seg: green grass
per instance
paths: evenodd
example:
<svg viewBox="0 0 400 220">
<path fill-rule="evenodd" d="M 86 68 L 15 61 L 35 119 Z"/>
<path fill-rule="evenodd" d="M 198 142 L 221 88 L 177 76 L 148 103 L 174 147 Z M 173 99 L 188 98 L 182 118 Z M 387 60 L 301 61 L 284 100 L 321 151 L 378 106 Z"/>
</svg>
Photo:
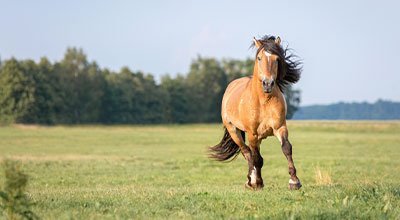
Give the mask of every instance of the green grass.
<svg viewBox="0 0 400 220">
<path fill-rule="evenodd" d="M 28 189 L 30 198 L 36 203 L 33 211 L 44 219 L 79 219 L 174 218 L 214 219 L 218 218 L 249 219 L 261 218 L 320 219 L 400 219 L 400 122 L 293 122 L 289 123 L 290 139 L 294 147 L 294 159 L 303 187 L 300 191 L 290 191 L 286 188 L 288 183 L 287 162 L 275 137 L 262 142 L 262 154 L 264 158 L 263 176 L 265 187 L 263 191 L 249 191 L 244 188 L 248 166 L 242 157 L 230 163 L 221 163 L 209 160 L 206 155 L 206 147 L 218 143 L 223 131 L 220 125 L 124 126 L 58 126 L 54 127 L 16 126 L 0 127 L 0 157 L 22 160 L 23 169 L 30 177 Z M 331 183 L 321 181 L 315 176 L 318 170 L 331 178 Z M 1 185 L 5 174 L 1 171 L 0 180 Z"/>
</svg>

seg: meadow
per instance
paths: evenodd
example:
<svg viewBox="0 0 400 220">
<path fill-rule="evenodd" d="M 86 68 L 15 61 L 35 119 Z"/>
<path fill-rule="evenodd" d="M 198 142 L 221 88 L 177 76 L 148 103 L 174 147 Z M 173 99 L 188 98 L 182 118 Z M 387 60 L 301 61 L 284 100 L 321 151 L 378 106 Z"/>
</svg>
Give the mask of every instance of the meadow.
<svg viewBox="0 0 400 220">
<path fill-rule="evenodd" d="M 0 157 L 22 161 L 23 171 L 29 175 L 28 195 L 35 204 L 32 210 L 43 219 L 241 219 L 400 219 L 400 121 L 320 121 L 289 121 L 290 139 L 293 145 L 294 159 L 303 188 L 297 191 L 288 190 L 287 162 L 276 139 L 269 138 L 263 142 L 261 148 L 264 159 L 263 175 L 265 187 L 262 191 L 251 191 L 244 188 L 248 166 L 241 156 L 230 163 L 215 162 L 207 158 L 207 147 L 218 143 L 223 133 L 221 124 L 133 126 L 37 126 L 12 125 L 0 127 Z M 4 172 L 0 171 L 0 188 L 4 178 Z"/>
</svg>

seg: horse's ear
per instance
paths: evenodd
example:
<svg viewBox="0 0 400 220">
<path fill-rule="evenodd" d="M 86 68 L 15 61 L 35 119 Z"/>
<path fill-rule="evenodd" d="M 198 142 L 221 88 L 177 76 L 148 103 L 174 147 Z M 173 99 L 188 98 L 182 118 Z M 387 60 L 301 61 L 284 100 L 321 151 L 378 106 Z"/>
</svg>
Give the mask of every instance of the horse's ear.
<svg viewBox="0 0 400 220">
<path fill-rule="evenodd" d="M 253 38 L 254 44 L 257 49 L 259 49 L 262 45 L 262 43 L 254 37 Z"/>
<path fill-rule="evenodd" d="M 281 41 L 281 38 L 279 36 L 275 39 L 275 43 L 279 45 L 280 45 Z"/>
</svg>

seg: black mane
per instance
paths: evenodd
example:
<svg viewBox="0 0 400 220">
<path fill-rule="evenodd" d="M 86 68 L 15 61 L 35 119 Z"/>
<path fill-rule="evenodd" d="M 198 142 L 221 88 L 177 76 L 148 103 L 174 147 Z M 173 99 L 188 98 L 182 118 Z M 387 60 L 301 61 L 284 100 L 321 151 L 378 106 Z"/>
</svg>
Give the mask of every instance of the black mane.
<svg viewBox="0 0 400 220">
<path fill-rule="evenodd" d="M 276 81 L 278 86 L 283 93 L 285 88 L 290 85 L 296 83 L 300 78 L 302 70 L 302 63 L 297 56 L 292 53 L 292 50 L 287 47 L 285 49 L 280 45 L 276 44 L 275 41 L 276 37 L 271 35 L 266 35 L 257 40 L 263 45 L 257 49 L 256 57 L 260 50 L 264 48 L 264 50 L 279 57 L 278 75 Z M 250 47 L 255 47 L 254 41 Z"/>
</svg>

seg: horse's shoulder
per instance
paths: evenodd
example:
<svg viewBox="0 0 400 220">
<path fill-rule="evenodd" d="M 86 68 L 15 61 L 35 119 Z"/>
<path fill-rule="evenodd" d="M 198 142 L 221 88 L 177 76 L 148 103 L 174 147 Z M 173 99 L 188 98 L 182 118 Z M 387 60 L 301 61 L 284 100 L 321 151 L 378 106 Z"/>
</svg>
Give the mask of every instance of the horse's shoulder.
<svg viewBox="0 0 400 220">
<path fill-rule="evenodd" d="M 245 77 L 238 78 L 229 83 L 228 87 L 235 87 L 239 85 L 244 85 L 250 82 L 251 79 L 252 78 L 247 76 Z"/>
</svg>

